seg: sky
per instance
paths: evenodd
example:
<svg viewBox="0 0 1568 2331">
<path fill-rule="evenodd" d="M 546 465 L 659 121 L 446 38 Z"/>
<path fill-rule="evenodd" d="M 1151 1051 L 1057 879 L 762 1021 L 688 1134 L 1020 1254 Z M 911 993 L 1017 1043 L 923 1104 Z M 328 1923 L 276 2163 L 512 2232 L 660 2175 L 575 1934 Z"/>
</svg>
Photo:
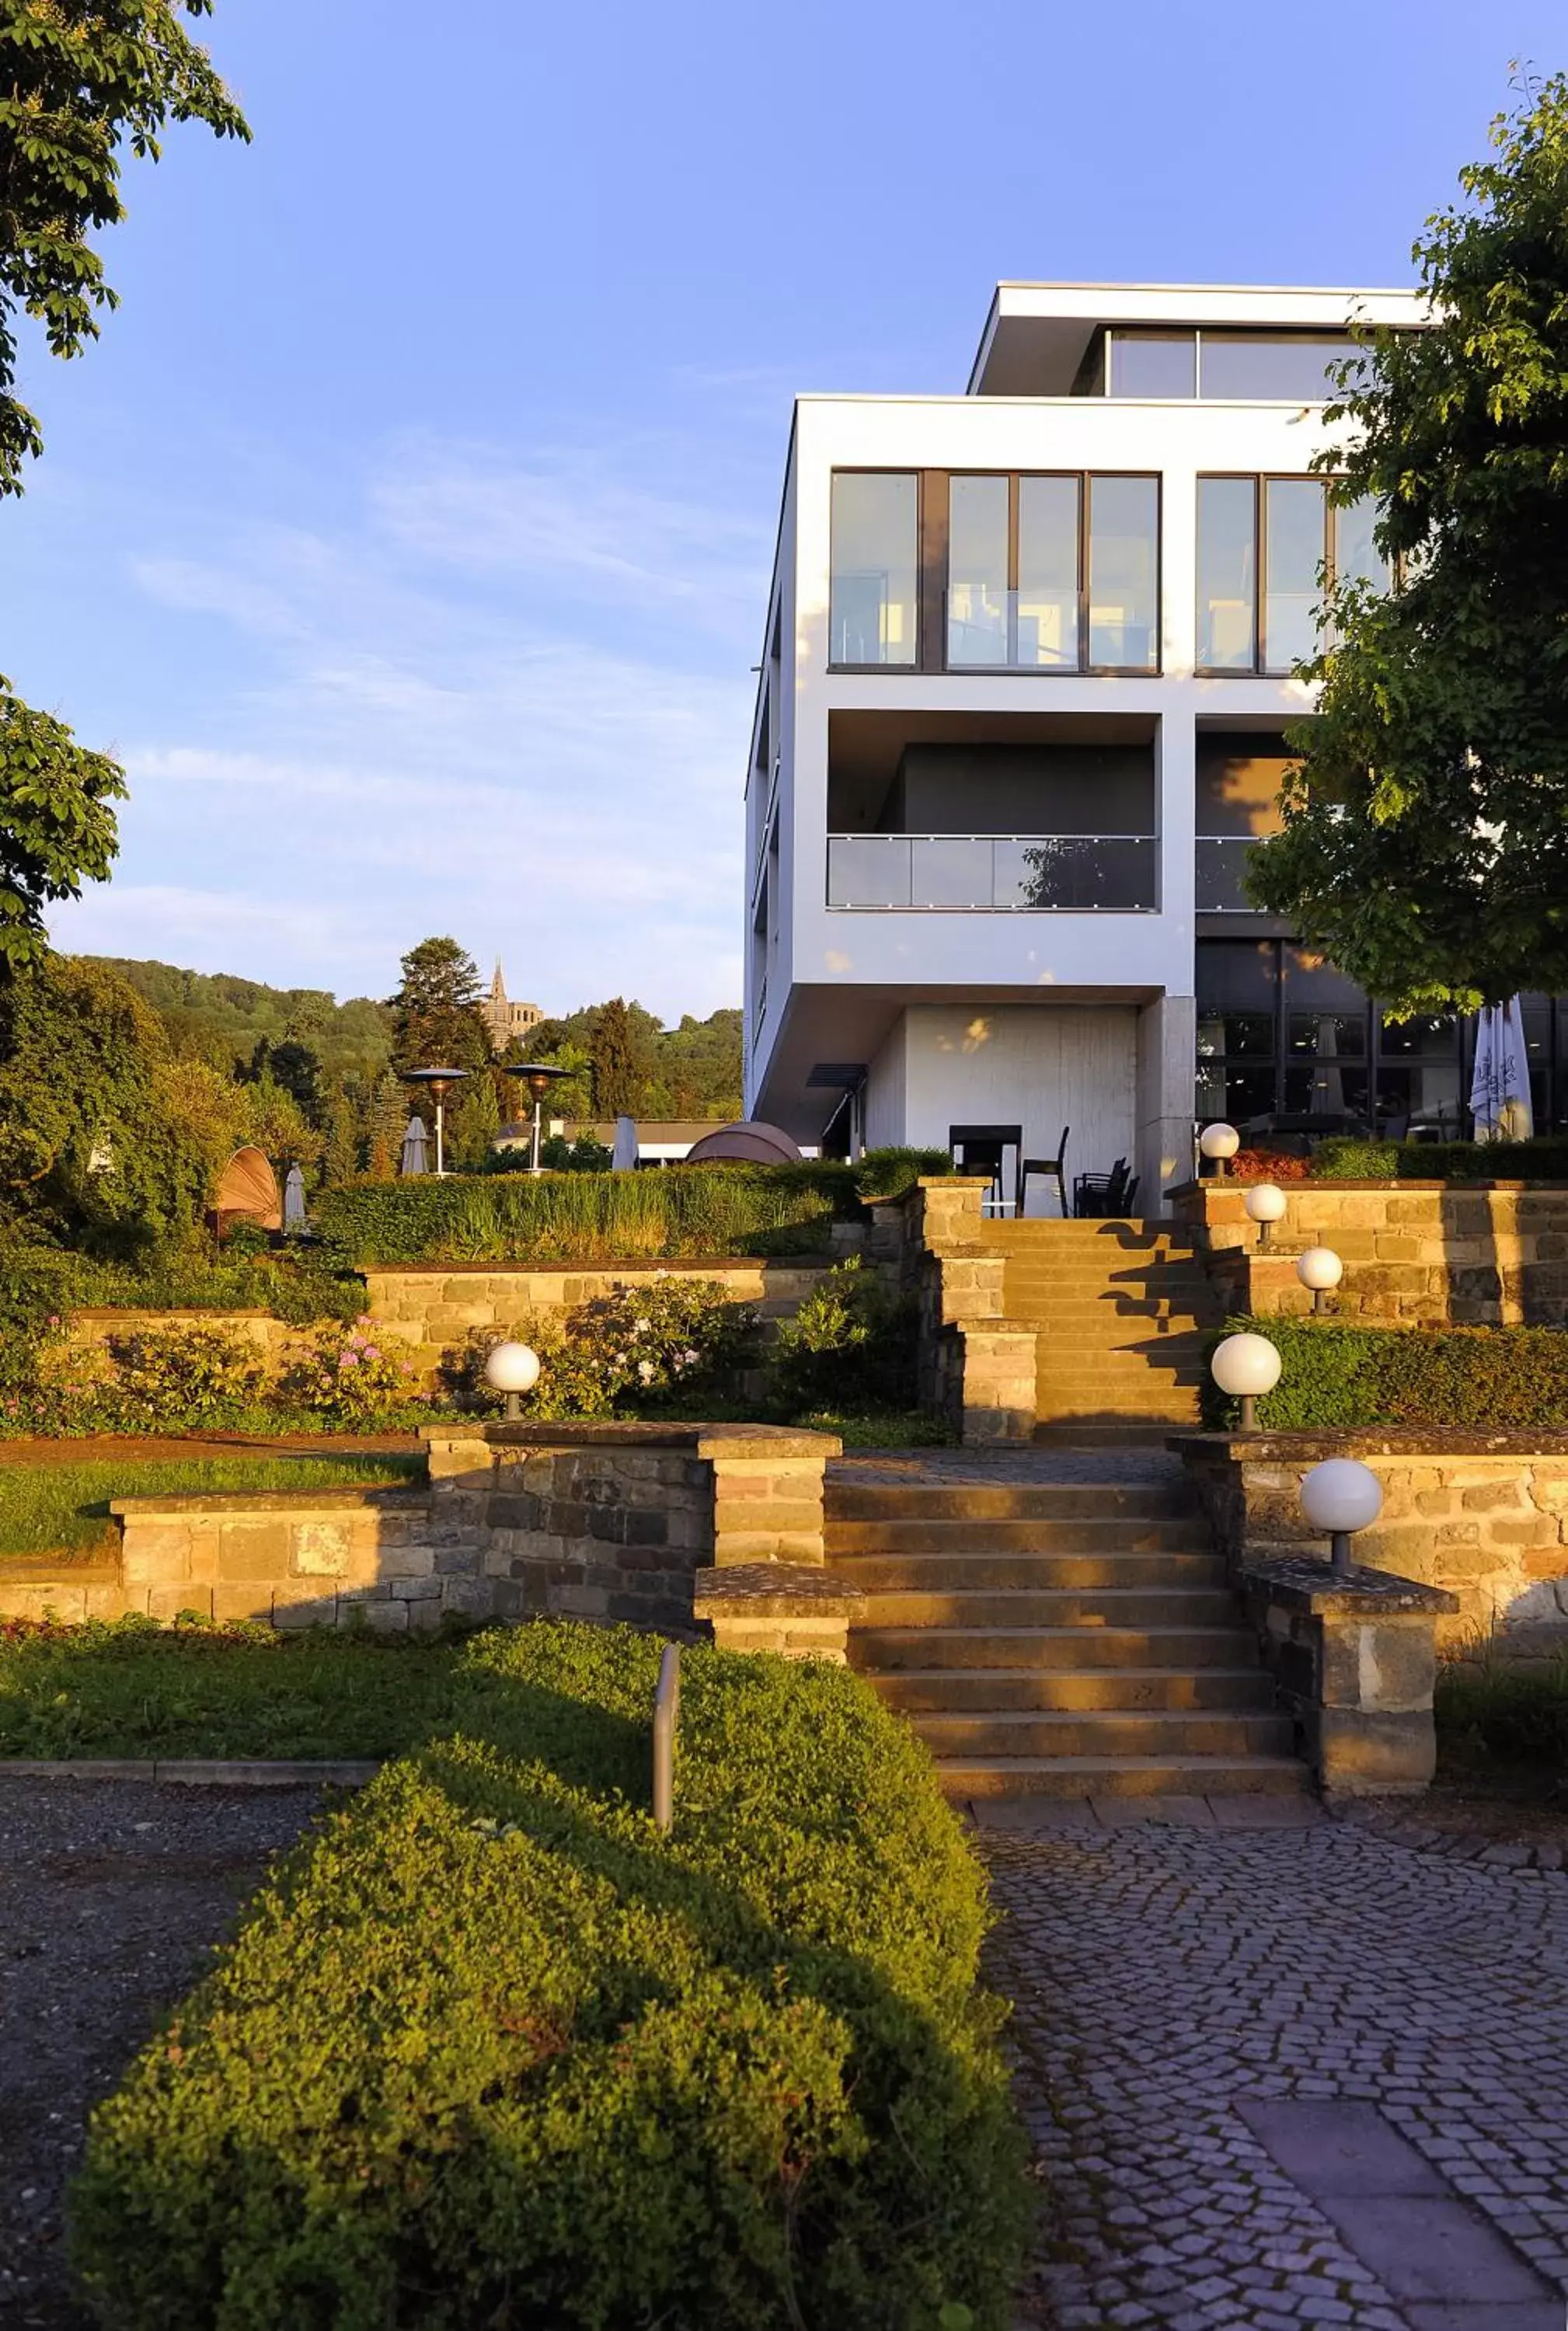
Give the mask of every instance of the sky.
<svg viewBox="0 0 1568 2331">
<path fill-rule="evenodd" d="M 740 1001 L 742 785 L 792 396 L 803 391 L 961 392 L 997 279 L 1397 285 L 1410 280 L 1409 245 L 1508 99 L 1509 60 L 1568 66 L 1563 0 L 1126 0 L 1108 12 L 999 0 L 978 11 L 923 0 L 672 0 L 543 7 L 534 0 L 221 0 L 204 35 L 254 128 L 250 147 L 172 128 L 161 165 L 127 167 L 128 221 L 102 242 L 121 304 L 86 357 L 61 366 L 29 339 L 22 385 L 48 441 L 23 502 L 0 504 L 0 666 L 17 690 L 124 762 L 130 784 L 115 877 L 51 918 L 58 945 L 353 994 L 390 994 L 402 952 L 446 932 L 552 1013 L 622 992 L 670 1019 Z"/>
</svg>

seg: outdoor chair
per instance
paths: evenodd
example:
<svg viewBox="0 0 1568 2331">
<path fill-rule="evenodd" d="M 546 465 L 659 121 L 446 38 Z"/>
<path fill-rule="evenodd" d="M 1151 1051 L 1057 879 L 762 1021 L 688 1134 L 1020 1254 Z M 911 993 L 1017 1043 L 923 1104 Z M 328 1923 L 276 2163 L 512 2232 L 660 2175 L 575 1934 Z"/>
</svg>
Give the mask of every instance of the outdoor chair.
<svg viewBox="0 0 1568 2331">
<path fill-rule="evenodd" d="M 1083 1173 L 1074 1178 L 1073 1212 L 1077 1218 L 1109 1218 L 1122 1216 L 1130 1212 L 1130 1197 L 1136 1182 L 1129 1183 L 1126 1157 L 1117 1159 L 1108 1175 Z"/>
<path fill-rule="evenodd" d="M 989 1177 L 991 1187 L 983 1204 L 983 1211 L 994 1216 L 1007 1213 L 1016 1203 L 1005 1194 L 1004 1166 L 1009 1149 L 1017 1159 L 1022 1153 L 1022 1129 L 1020 1125 L 950 1125 L 948 1146 L 956 1172 Z"/>
<path fill-rule="evenodd" d="M 1024 1158 L 1021 1160 L 1018 1177 L 1016 1213 L 1022 1218 L 1026 1210 L 1028 1179 L 1031 1175 L 1041 1176 L 1055 1185 L 1061 1216 L 1065 1219 L 1069 1212 L 1065 1178 L 1065 1162 L 1070 1128 L 1064 1126 L 1060 1139 L 1058 1151 L 1054 1158 Z"/>
</svg>

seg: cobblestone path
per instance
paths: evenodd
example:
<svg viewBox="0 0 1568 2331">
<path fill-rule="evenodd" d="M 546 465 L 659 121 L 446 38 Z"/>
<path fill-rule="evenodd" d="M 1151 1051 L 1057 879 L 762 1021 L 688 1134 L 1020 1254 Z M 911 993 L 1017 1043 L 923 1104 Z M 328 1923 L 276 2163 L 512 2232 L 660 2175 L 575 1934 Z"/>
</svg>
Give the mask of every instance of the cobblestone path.
<svg viewBox="0 0 1568 2331">
<path fill-rule="evenodd" d="M 1035 2269 L 1022 2314 L 1027 2324 L 1283 2331 L 1316 2324 L 1363 2331 L 1562 2331 L 1568 2311 L 1568 1874 L 1444 1859 L 1411 1850 L 1364 1821 L 1298 1814 L 1298 1827 L 1253 1829 L 1133 1822 L 1082 1806 L 1060 1808 L 1049 1830 L 986 1830 L 981 1838 L 1004 1919 L 990 1950 L 992 1979 L 1013 1999 L 1021 2092 L 1047 2201 Z"/>
</svg>

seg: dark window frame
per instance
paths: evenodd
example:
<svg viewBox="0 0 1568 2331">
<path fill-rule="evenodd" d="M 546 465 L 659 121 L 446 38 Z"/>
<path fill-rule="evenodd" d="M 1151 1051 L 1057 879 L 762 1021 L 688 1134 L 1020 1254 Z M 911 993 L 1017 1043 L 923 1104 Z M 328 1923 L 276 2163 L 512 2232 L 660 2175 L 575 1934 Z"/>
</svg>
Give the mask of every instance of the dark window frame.
<svg viewBox="0 0 1568 2331">
<path fill-rule="evenodd" d="M 1154 469 L 1097 469 L 1031 468 L 1026 471 L 986 467 L 922 473 L 923 479 L 941 480 L 941 499 L 946 517 L 943 528 L 942 564 L 936 603 L 941 610 L 938 639 L 932 644 L 938 660 L 922 659 L 918 669 L 940 673 L 1042 680 L 1110 677 L 1155 680 L 1162 676 L 1164 549 L 1164 472 Z M 1024 480 L 1066 480 L 1077 486 L 1076 561 L 1077 661 L 1070 664 L 1052 665 L 948 661 L 946 604 L 950 588 L 951 490 L 955 479 L 1004 479 L 1008 484 L 1008 597 L 1015 599 L 1018 590 L 1020 483 Z M 1154 637 L 1154 662 L 1133 666 L 1089 661 L 1090 548 L 1092 487 L 1097 480 L 1152 482 L 1155 488 Z M 1009 639 L 1013 635 L 1010 607 Z M 833 670 L 865 669 L 840 665 Z"/>
<path fill-rule="evenodd" d="M 1201 471 L 1194 480 L 1197 489 L 1209 480 L 1250 482 L 1253 489 L 1253 661 L 1250 664 L 1210 665 L 1198 661 L 1194 641 L 1194 676 L 1215 680 L 1289 679 L 1295 665 L 1272 665 L 1268 660 L 1267 624 L 1268 488 L 1274 483 L 1315 483 L 1324 489 L 1323 557 L 1319 566 L 1325 592 L 1332 590 L 1337 568 L 1339 509 L 1330 498 L 1332 488 L 1342 480 L 1318 472 Z M 1197 524 L 1193 527 L 1194 631 L 1198 628 L 1202 606 L 1198 595 L 1202 568 L 1202 547 Z M 1201 495 L 1194 493 L 1194 510 L 1201 505 Z"/>
<path fill-rule="evenodd" d="M 925 619 L 923 583 L 926 541 L 926 471 L 907 463 L 881 464 L 853 463 L 832 468 L 829 478 L 828 671 L 850 674 L 909 675 L 925 670 L 924 650 Z M 913 658 L 909 661 L 898 663 L 835 661 L 832 657 L 832 587 L 835 570 L 832 519 L 833 487 L 841 476 L 913 477 L 916 482 L 915 538 L 914 547 L 915 568 Z"/>
</svg>

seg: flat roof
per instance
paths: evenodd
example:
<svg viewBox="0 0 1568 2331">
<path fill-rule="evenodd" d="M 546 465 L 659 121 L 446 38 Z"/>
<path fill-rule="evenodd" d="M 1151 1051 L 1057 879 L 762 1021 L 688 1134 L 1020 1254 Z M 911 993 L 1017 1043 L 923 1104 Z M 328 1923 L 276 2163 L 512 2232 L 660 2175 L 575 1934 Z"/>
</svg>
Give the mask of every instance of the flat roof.
<svg viewBox="0 0 1568 2331">
<path fill-rule="evenodd" d="M 1069 395 L 1094 331 L 1107 326 L 1164 326 L 1342 332 L 1353 322 L 1418 328 L 1430 313 L 1425 294 L 1415 289 L 1002 281 L 996 287 L 968 384 L 970 395 Z"/>
</svg>

